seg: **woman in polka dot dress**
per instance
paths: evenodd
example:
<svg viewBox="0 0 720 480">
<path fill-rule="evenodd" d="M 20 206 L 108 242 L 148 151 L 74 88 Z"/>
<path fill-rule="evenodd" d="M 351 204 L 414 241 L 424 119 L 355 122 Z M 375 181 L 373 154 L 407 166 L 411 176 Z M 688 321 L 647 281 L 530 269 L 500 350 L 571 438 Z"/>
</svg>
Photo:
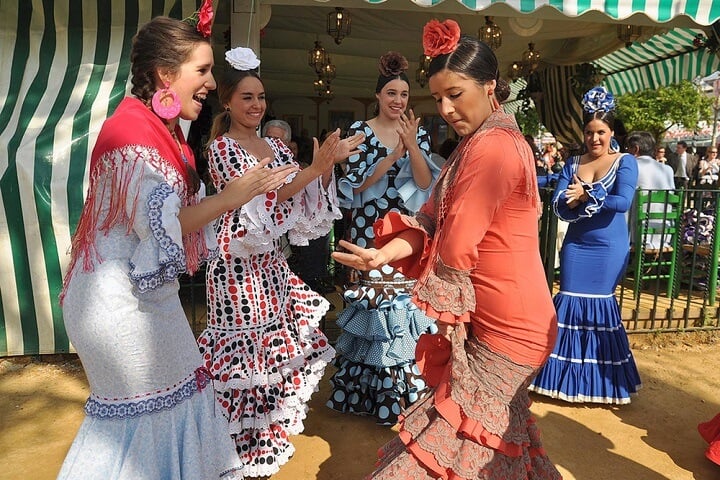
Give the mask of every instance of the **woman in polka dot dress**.
<svg viewBox="0 0 720 480">
<path fill-rule="evenodd" d="M 415 346 L 420 335 L 434 327 L 433 321 L 410 301 L 410 292 L 414 283 L 392 267 L 386 266 L 380 269 L 360 273 L 359 282 L 348 289 L 344 295 L 349 305 L 339 316 L 337 322 L 343 331 L 336 344 L 339 355 L 334 364 L 338 369 L 332 378 L 333 391 L 326 405 L 338 411 L 374 416 L 379 424 L 394 425 L 401 410 L 422 397 L 428 390 L 414 362 Z M 373 247 L 373 223 L 391 211 L 413 214 L 428 198 L 439 171 L 430 159 L 430 136 L 421 128 L 411 109 L 405 114 L 409 97 L 409 82 L 404 72 L 408 64 L 403 56 L 395 52 L 389 52 L 380 58 L 380 73 L 376 87 L 378 110 L 374 119 L 352 123 L 350 133 L 363 132 L 366 140 L 360 146 L 361 153 L 349 157 L 345 177 L 339 180 L 338 187 L 341 205 L 352 210 L 348 234 L 353 243 L 366 247 Z"/>
<path fill-rule="evenodd" d="M 207 327 L 198 340 L 205 364 L 215 378 L 216 397 L 226 418 L 247 477 L 265 477 L 276 473 L 295 451 L 287 436 L 302 432 L 309 398 L 316 389 L 325 367 L 335 353 L 318 326 L 330 303 L 306 286 L 289 268 L 281 249 L 280 238 L 286 233 L 293 244 L 301 244 L 327 233 L 335 220 L 340 217 L 332 172 L 336 154 L 349 145 L 348 140 L 341 142 L 336 131 L 319 147 L 315 140 L 313 164 L 289 178 L 281 188 L 256 197 L 241 208 L 224 213 L 215 227 L 221 255 L 208 265 L 206 282 L 208 299 Z M 257 137 L 256 130 L 265 113 L 266 105 L 263 85 L 255 69 L 260 63 L 250 49 L 241 48 L 228 51 L 226 57 L 233 67 L 218 86 L 219 98 L 226 111 L 215 120 L 209 147 L 209 166 L 214 185 L 219 192 L 230 182 L 266 157 L 272 158 L 271 167 L 295 163 L 290 150 L 280 140 Z"/>
</svg>

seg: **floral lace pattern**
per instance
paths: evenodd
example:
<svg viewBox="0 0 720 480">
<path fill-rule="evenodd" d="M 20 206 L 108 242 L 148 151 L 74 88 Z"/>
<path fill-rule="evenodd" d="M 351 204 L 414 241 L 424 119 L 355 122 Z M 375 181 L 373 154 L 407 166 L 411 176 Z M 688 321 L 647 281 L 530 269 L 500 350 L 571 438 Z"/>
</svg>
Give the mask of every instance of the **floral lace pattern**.
<svg viewBox="0 0 720 480">
<path fill-rule="evenodd" d="M 530 401 L 527 392 L 527 386 L 535 371 L 532 367 L 515 364 L 509 358 L 494 353 L 473 337 L 463 344 L 456 334 L 453 340 L 453 363 L 450 384 L 451 398 L 438 399 L 439 394 L 413 405 L 405 414 L 400 435 L 381 449 L 379 467 L 367 478 L 392 479 L 456 478 L 461 479 L 502 479 L 507 480 L 546 479 L 559 480 L 561 476 L 542 450 L 538 430 L 529 412 Z M 458 410 L 457 418 L 442 416 L 448 410 Z"/>
<path fill-rule="evenodd" d="M 456 316 L 460 316 L 469 311 L 474 311 L 476 302 L 475 293 L 470 277 L 470 272 L 456 269 L 444 264 L 442 260 L 438 255 L 435 272 L 430 272 L 426 280 L 419 285 L 415 292 L 419 299 L 428 303 L 438 312 L 450 312 Z"/>
</svg>

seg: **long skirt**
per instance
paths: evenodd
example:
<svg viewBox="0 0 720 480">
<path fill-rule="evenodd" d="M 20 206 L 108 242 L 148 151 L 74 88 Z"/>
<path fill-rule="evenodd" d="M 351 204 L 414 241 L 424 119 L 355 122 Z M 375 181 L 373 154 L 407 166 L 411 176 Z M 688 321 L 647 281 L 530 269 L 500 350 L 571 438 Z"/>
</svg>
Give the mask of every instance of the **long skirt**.
<svg viewBox="0 0 720 480">
<path fill-rule="evenodd" d="M 444 366 L 441 365 L 442 351 L 427 352 L 426 357 L 436 366 L 421 365 L 431 384 L 434 377 L 439 379 L 434 395 L 414 405 L 405 414 L 401 421 L 400 435 L 381 448 L 377 469 L 367 478 L 400 480 L 405 479 L 501 479 L 505 480 L 526 479 L 561 479 L 560 475 L 543 450 L 538 429 L 529 410 L 530 402 L 527 387 L 538 370 L 534 367 L 516 364 L 506 356 L 494 352 L 485 344 L 472 337 L 463 342 L 464 334 L 453 334 L 452 343 L 442 346 L 442 337 L 433 341 L 434 348 L 451 350 L 445 356 L 451 360 Z"/>
</svg>

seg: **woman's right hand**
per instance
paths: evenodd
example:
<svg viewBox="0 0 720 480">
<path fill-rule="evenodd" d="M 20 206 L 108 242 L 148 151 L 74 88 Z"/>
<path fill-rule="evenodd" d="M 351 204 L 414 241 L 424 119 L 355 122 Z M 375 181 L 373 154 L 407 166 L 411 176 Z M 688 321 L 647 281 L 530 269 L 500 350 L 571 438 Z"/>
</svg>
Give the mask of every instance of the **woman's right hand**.
<svg viewBox="0 0 720 480">
<path fill-rule="evenodd" d="M 338 245 L 348 251 L 344 252 L 337 251 L 332 253 L 332 257 L 340 263 L 358 270 L 366 271 L 377 268 L 387 263 L 385 255 L 382 251 L 374 248 L 364 248 L 351 243 L 344 240 L 340 240 Z"/>
<path fill-rule="evenodd" d="M 227 210 L 233 210 L 241 207 L 257 195 L 263 194 L 280 188 L 286 181 L 288 176 L 298 171 L 297 165 L 289 164 L 274 168 L 268 168 L 272 158 L 267 157 L 263 159 L 255 165 L 247 170 L 239 177 L 235 178 L 228 182 L 219 194 L 222 195 L 228 206 Z"/>
</svg>

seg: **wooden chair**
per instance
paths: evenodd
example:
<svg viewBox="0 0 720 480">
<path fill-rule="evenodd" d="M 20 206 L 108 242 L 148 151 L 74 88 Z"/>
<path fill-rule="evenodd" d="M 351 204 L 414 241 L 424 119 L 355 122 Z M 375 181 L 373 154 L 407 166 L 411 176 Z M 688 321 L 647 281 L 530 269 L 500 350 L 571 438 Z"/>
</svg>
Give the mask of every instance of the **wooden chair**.
<svg viewBox="0 0 720 480">
<path fill-rule="evenodd" d="M 634 240 L 632 248 L 632 267 L 634 278 L 634 294 L 637 299 L 644 280 L 667 280 L 666 292 L 668 297 L 677 296 L 678 292 L 677 284 L 678 274 L 680 219 L 682 209 L 683 197 L 683 191 L 676 192 L 668 190 L 638 190 L 635 197 L 633 217 Z"/>
</svg>

